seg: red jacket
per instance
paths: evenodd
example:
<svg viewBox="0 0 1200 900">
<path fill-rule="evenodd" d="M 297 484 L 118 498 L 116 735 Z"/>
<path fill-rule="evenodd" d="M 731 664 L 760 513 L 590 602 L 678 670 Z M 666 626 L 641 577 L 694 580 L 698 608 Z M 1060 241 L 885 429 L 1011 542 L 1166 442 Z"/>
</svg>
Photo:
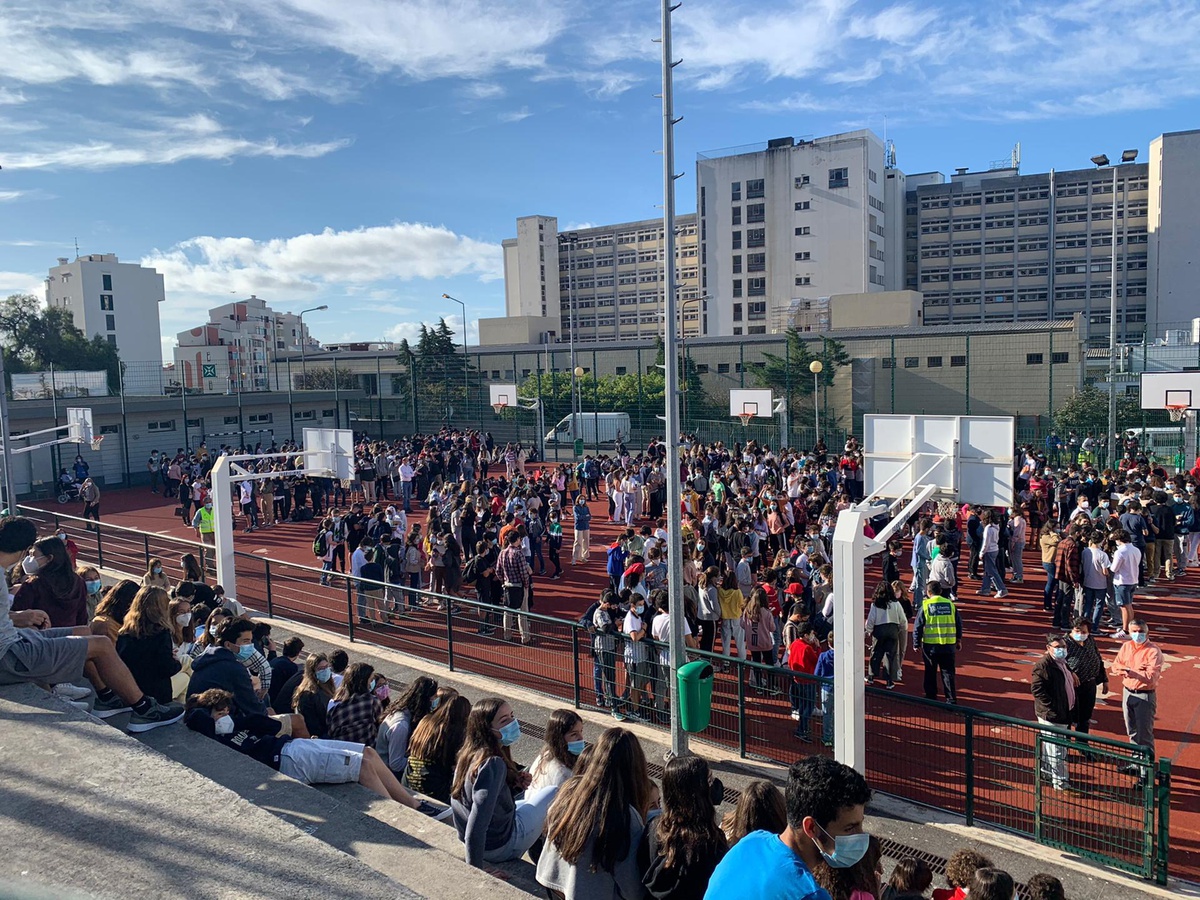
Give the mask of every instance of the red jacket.
<svg viewBox="0 0 1200 900">
<path fill-rule="evenodd" d="M 788 653 L 788 665 L 791 670 L 811 675 L 814 674 L 819 655 L 819 651 L 802 639 L 797 639 L 790 645 Z M 795 679 L 799 683 L 801 679 Z"/>
<path fill-rule="evenodd" d="M 87 592 L 84 580 L 79 576 L 72 573 L 71 589 L 63 596 L 56 595 L 43 576 L 33 576 L 19 586 L 14 595 L 12 606 L 13 611 L 36 609 L 44 610 L 50 618 L 50 627 L 75 627 L 88 624 L 87 607 Z"/>
</svg>

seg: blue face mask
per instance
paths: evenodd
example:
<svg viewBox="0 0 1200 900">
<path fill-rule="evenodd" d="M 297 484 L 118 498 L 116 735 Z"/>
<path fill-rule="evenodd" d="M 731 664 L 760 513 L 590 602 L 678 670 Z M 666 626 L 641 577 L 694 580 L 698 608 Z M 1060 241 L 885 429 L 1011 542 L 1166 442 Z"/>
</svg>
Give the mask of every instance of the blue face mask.
<svg viewBox="0 0 1200 900">
<path fill-rule="evenodd" d="M 832 868 L 843 869 L 856 865 L 864 856 L 869 847 L 870 835 L 866 833 L 844 835 L 834 838 L 835 850 L 829 854 L 814 841 L 822 857 Z M 823 829 L 819 829 L 828 837 L 833 837 Z"/>
<path fill-rule="evenodd" d="M 1140 632 L 1136 633 L 1132 633 L 1130 636 L 1134 643 L 1139 644 L 1143 644 L 1147 642 L 1148 638 L 1148 634 L 1144 632 Z"/>
<path fill-rule="evenodd" d="M 567 748 L 569 752 L 576 756 L 580 755 L 587 746 L 587 742 L 584 740 L 580 740 L 576 741 L 571 741 L 567 742 Z"/>
<path fill-rule="evenodd" d="M 377 682 L 376 683 L 376 679 L 372 678 L 369 682 L 369 691 L 375 691 Z"/>
<path fill-rule="evenodd" d="M 255 652 L 255 648 L 253 643 L 239 646 L 237 653 L 239 660 L 244 661 L 249 660 Z"/>
<path fill-rule="evenodd" d="M 440 697 L 434 696 L 430 702 L 430 710 L 431 712 L 437 709 L 440 704 Z"/>
<path fill-rule="evenodd" d="M 514 719 L 513 721 L 504 726 L 500 730 L 500 741 L 502 745 L 506 747 L 514 744 L 520 739 L 521 735 L 520 725 L 518 720 Z"/>
<path fill-rule="evenodd" d="M 1053 648 L 1053 655 L 1055 659 L 1065 659 L 1067 656 L 1067 649 L 1064 647 L 1060 647 L 1056 648 Z"/>
<path fill-rule="evenodd" d="M 94 594 L 100 592 L 103 587 L 103 583 L 99 580 L 85 582 L 88 594 Z"/>
<path fill-rule="evenodd" d="M 326 683 L 330 681 L 332 677 L 332 670 L 328 668 L 316 670 L 315 674 L 316 680 L 320 683 Z"/>
</svg>

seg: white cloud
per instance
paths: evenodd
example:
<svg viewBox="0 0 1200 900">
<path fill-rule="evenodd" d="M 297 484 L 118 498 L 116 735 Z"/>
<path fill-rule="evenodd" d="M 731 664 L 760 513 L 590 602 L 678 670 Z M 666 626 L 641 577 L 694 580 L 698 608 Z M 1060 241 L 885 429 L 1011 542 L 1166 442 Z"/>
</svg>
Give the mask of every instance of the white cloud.
<svg viewBox="0 0 1200 900">
<path fill-rule="evenodd" d="M 231 134 L 216 120 L 204 113 L 180 118 L 159 117 L 154 123 L 155 128 L 142 127 L 122 128 L 115 126 L 106 129 L 110 139 L 98 139 L 76 143 L 33 142 L 9 152 L 3 164 L 14 169 L 70 168 L 95 170 L 134 165 L 170 164 L 192 159 L 227 161 L 236 157 L 311 158 L 323 156 L 347 146 L 348 140 L 293 144 L 283 143 L 273 137 L 249 138 Z"/>
<path fill-rule="evenodd" d="M 533 115 L 527 106 L 519 108 L 521 109 L 498 114 L 498 120 L 504 123 L 514 123 L 519 122 Z"/>
<path fill-rule="evenodd" d="M 45 276 L 19 272 L 5 271 L 0 271 L 0 297 L 6 297 L 13 294 L 31 294 L 35 296 L 41 301 L 45 294 Z"/>
<path fill-rule="evenodd" d="M 26 195 L 24 191 L 0 191 L 0 203 L 14 201 Z"/>
<path fill-rule="evenodd" d="M 470 82 L 461 89 L 461 93 L 469 99 L 478 101 L 497 99 L 506 95 L 506 89 L 498 84 L 486 82 Z"/>
<path fill-rule="evenodd" d="M 265 100 L 284 101 L 306 94 L 334 101 L 345 99 L 353 92 L 345 80 L 329 73 L 323 73 L 322 77 L 312 77 L 307 72 L 291 71 L 279 66 L 263 62 L 251 62 L 234 68 L 233 73 L 236 78 Z"/>
</svg>

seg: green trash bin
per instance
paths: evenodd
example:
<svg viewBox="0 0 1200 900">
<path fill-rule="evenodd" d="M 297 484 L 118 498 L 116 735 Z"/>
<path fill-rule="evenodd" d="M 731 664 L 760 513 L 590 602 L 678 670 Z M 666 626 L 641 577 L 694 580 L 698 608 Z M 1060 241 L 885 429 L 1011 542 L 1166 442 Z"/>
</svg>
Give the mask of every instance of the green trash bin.
<svg viewBox="0 0 1200 900">
<path fill-rule="evenodd" d="M 574 440 L 574 455 L 576 459 L 583 457 L 584 453 L 584 441 L 581 437 Z"/>
<path fill-rule="evenodd" d="M 714 673 L 713 667 L 708 661 L 699 660 L 685 664 L 677 672 L 677 685 L 681 725 L 684 730 L 691 733 L 703 731 L 709 726 L 711 715 L 711 702 Z"/>
</svg>

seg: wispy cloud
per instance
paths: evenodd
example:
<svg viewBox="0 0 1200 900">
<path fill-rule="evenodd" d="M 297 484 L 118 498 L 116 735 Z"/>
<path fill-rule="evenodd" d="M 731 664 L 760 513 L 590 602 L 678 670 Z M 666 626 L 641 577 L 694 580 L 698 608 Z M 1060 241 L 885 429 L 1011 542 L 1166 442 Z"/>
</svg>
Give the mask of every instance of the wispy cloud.
<svg viewBox="0 0 1200 900">
<path fill-rule="evenodd" d="M 502 113 L 497 116 L 500 122 L 507 123 L 514 123 L 519 122 L 533 115 L 527 106 L 519 109 Z"/>
<path fill-rule="evenodd" d="M 6 156 L 5 164 L 15 170 L 23 169 L 66 168 L 96 170 L 125 166 L 170 164 L 192 159 L 227 161 L 238 157 L 315 158 L 337 151 L 349 143 L 347 139 L 310 143 L 283 143 L 274 137 L 250 138 L 232 134 L 213 117 L 202 113 L 180 118 L 159 118 L 152 127 L 108 128 L 109 140 L 94 139 L 79 143 L 34 142 Z"/>
<path fill-rule="evenodd" d="M 462 95 L 468 99 L 480 101 L 497 99 L 506 95 L 506 89 L 501 85 L 488 82 L 470 82 L 461 88 Z"/>
<path fill-rule="evenodd" d="M 9 202 L 17 200 L 25 195 L 25 192 L 19 191 L 0 191 L 0 202 Z"/>
</svg>

